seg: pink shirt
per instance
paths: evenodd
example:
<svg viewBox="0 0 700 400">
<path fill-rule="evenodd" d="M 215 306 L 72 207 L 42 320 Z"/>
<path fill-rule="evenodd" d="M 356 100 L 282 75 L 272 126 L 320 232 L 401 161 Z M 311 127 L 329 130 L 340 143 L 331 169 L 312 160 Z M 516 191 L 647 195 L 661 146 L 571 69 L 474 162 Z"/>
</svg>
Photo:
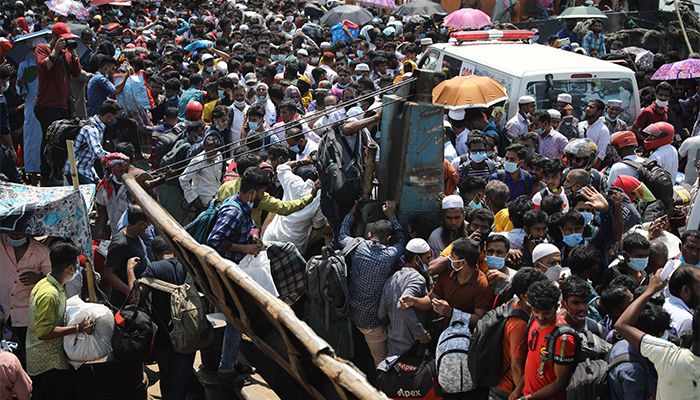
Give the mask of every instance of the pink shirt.
<svg viewBox="0 0 700 400">
<path fill-rule="evenodd" d="M 6 315 L 10 316 L 13 327 L 26 327 L 28 322 L 29 297 L 34 285 L 25 285 L 18 279 L 22 273 L 29 271 L 46 275 L 51 271 L 51 266 L 48 247 L 30 238 L 29 245 L 25 253 L 18 263 L 15 258 L 14 248 L 6 242 L 6 234 L 0 234 L 0 302 Z"/>
<path fill-rule="evenodd" d="M 31 397 L 32 387 L 32 382 L 29 376 L 23 369 L 18 358 L 11 353 L 4 351 L 0 351 L 0 400 L 27 400 Z"/>
</svg>

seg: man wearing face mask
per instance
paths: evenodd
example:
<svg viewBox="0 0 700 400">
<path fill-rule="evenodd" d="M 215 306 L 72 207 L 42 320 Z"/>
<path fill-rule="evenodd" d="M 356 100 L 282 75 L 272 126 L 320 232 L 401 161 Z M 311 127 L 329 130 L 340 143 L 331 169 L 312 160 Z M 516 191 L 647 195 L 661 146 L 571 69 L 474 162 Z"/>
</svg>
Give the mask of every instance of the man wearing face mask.
<svg viewBox="0 0 700 400">
<path fill-rule="evenodd" d="M 539 154 L 550 159 L 561 159 L 563 156 L 565 147 L 568 143 L 568 139 L 552 127 L 550 114 L 546 111 L 538 111 L 533 114 L 532 121 L 530 129 L 538 134 L 539 138 Z"/>
<path fill-rule="evenodd" d="M 512 144 L 506 150 L 503 165 L 503 170 L 499 170 L 495 173 L 491 175 L 490 180 L 498 180 L 503 182 L 509 187 L 509 202 L 522 195 L 531 195 L 533 191 L 533 179 L 529 172 L 522 169 L 527 153 L 526 149 L 521 144 Z"/>
<path fill-rule="evenodd" d="M 589 302 L 592 298 L 592 292 L 589 284 L 584 280 L 577 276 L 569 276 L 561 285 L 563 310 L 561 314 L 563 315 L 567 324 L 579 332 L 583 332 L 587 331 L 599 337 L 600 339 L 605 340 L 609 332 L 606 328 L 592 319 L 587 317 L 589 305 Z"/>
<path fill-rule="evenodd" d="M 310 140 L 304 135 L 300 124 L 293 124 L 286 129 L 286 140 L 290 147 L 291 152 L 295 154 L 295 160 L 300 161 L 306 159 L 310 159 L 312 153 L 318 150 L 318 144 Z"/>
<path fill-rule="evenodd" d="M 674 126 L 666 122 L 656 122 L 643 129 L 643 133 L 646 137 L 643 143 L 646 155 L 648 152 L 648 159 L 656 161 L 664 170 L 668 171 L 671 177 L 675 180 L 676 173 L 678 172 L 679 157 L 676 148 L 672 145 L 674 136 Z"/>
<path fill-rule="evenodd" d="M 126 188 L 122 180 L 122 176 L 127 173 L 131 165 L 129 157 L 120 153 L 112 153 L 100 159 L 105 173 L 104 177 L 97 186 L 96 191 L 95 201 L 97 205 L 98 217 L 97 228 L 98 226 L 98 237 L 107 239 L 115 235 L 119 232 L 118 226 L 120 217 L 128 207 L 128 196 Z M 106 232 L 107 224 L 109 222 L 110 234 Z"/>
<path fill-rule="evenodd" d="M 638 140 L 643 140 L 644 136 L 640 133 L 650 125 L 657 122 L 664 122 L 668 121 L 668 110 L 669 100 L 673 91 L 673 87 L 668 82 L 662 82 L 656 86 L 655 91 L 656 100 L 652 104 L 644 108 L 637 117 L 634 122 L 631 130 L 637 134 Z"/>
<path fill-rule="evenodd" d="M 510 243 L 505 236 L 498 234 L 490 234 L 486 240 L 485 260 L 489 269 L 486 272 L 486 276 L 489 282 L 493 284 L 494 288 L 494 293 L 500 293 L 503 288 L 512 278 L 515 275 L 516 271 L 506 266 L 506 258 L 510 249 Z"/>
<path fill-rule="evenodd" d="M 508 134 L 511 138 L 516 139 L 523 134 L 529 131 L 529 121 L 536 108 L 536 103 L 534 97 L 525 94 L 518 99 L 518 114 L 509 120 L 506 124 L 505 128 Z"/>
<path fill-rule="evenodd" d="M 117 121 L 121 109 L 115 100 L 107 100 L 102 105 L 98 114 L 89 119 L 89 123 L 81 128 L 74 141 L 74 148 L 78 177 L 81 184 L 98 183 L 98 177 L 94 167 L 95 161 L 110 154 L 103 149 L 102 145 L 105 128 L 109 125 L 114 125 Z M 66 180 L 70 183 L 71 179 L 70 161 L 66 160 L 63 171 Z"/>
<path fill-rule="evenodd" d="M 620 256 L 612 262 L 605 272 L 602 282 L 602 287 L 607 287 L 613 279 L 621 275 L 627 275 L 633 278 L 638 286 L 644 284 L 647 279 L 646 269 L 649 259 L 650 242 L 645 237 L 638 233 L 629 233 L 622 239 Z"/>
<path fill-rule="evenodd" d="M 19 343 L 18 357 L 24 362 L 25 344 L 27 330 L 29 297 L 33 287 L 52 270 L 49 255 L 49 249 L 45 246 L 24 233 L 16 232 L 0 233 L 0 281 L 0 305 L 5 312 L 6 324 L 13 332 L 14 340 Z"/>
<path fill-rule="evenodd" d="M 605 117 L 605 124 L 611 134 L 622 131 L 627 131 L 628 127 L 626 122 L 619 117 L 622 112 L 622 107 L 623 105 L 622 100 L 614 99 L 608 101 L 607 106 Z"/>
<path fill-rule="evenodd" d="M 547 243 L 543 243 L 538 245 L 533 249 L 532 254 L 533 267 L 534 267 L 544 273 L 549 281 L 555 282 L 559 279 L 563 269 L 561 266 L 561 252 L 555 245 Z"/>
<path fill-rule="evenodd" d="M 65 284 L 77 276 L 79 272 L 78 258 L 80 251 L 72 243 L 58 242 L 52 245 L 50 250 L 51 272 L 37 283 L 30 293 L 27 332 L 27 373 L 31 376 L 33 385 L 32 398 L 42 400 L 65 400 L 74 399 L 76 395 L 72 382 L 68 360 L 63 348 L 64 336 L 76 333 L 92 334 L 93 328 L 91 321 L 86 320 L 77 325 L 63 326 L 66 304 Z"/>
<path fill-rule="evenodd" d="M 427 266 L 431 258 L 431 251 L 427 242 L 419 238 L 414 238 L 407 243 L 403 258 L 404 263 L 403 267 L 389 278 L 384 285 L 378 311 L 378 317 L 381 322 L 387 324 L 387 356 L 401 355 L 409 349 L 417 340 L 425 344 L 429 342 L 431 338 L 430 334 L 427 330 L 429 316 L 427 312 L 416 308 L 405 308 L 401 306 L 400 299 L 406 296 L 423 297 L 427 295 L 430 284 L 430 277 L 427 270 Z"/>
<path fill-rule="evenodd" d="M 268 85 L 264 83 L 258 83 L 255 89 L 256 98 L 255 99 L 255 103 L 263 106 L 265 111 L 264 115 L 264 119 L 266 123 L 270 126 L 274 125 L 277 120 L 277 113 L 276 108 L 269 96 L 268 89 Z"/>
<path fill-rule="evenodd" d="M 665 299 L 663 307 L 671 316 L 671 325 L 672 333 L 679 339 L 681 346 L 688 347 L 691 341 L 693 333 L 693 328 L 692 323 L 696 308 L 700 305 L 700 275 L 697 268 L 686 265 L 685 264 L 672 273 L 668 286 L 670 295 Z"/>
<path fill-rule="evenodd" d="M 452 161 L 452 165 L 458 170 L 460 177 L 465 178 L 466 176 L 480 178 L 486 180 L 496 171 L 496 166 L 494 161 L 488 158 L 487 148 L 488 144 L 485 136 L 481 131 L 475 130 L 470 132 L 467 143 L 468 152 L 456 158 Z M 463 133 L 457 136 L 458 146 L 462 145 L 459 141 L 461 135 L 467 135 Z"/>
</svg>

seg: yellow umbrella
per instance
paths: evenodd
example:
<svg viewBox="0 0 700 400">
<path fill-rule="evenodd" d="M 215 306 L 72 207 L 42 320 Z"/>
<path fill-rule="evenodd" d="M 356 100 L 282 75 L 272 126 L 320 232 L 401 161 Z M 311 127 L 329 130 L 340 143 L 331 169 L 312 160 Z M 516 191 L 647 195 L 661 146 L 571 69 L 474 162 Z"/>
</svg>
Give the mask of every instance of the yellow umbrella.
<svg viewBox="0 0 700 400">
<path fill-rule="evenodd" d="M 448 109 L 481 108 L 487 108 L 497 103 L 508 99 L 507 93 L 500 83 L 489 77 L 473 75 L 467 76 L 459 76 L 442 82 L 435 87 L 432 92 L 432 99 L 434 104 L 442 105 Z"/>
</svg>

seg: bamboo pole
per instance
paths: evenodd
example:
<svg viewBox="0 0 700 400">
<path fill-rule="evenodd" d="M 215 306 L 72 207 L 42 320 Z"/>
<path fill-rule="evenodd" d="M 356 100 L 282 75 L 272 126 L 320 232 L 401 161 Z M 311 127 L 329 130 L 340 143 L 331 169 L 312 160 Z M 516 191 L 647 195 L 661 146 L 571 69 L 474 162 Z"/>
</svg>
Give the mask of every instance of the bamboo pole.
<svg viewBox="0 0 700 400">
<path fill-rule="evenodd" d="M 78 176 L 73 143 L 73 140 L 66 140 L 66 147 L 68 152 L 70 171 L 74 190 L 79 191 L 79 180 Z M 86 257 L 85 261 L 87 285 L 89 301 L 94 303 L 96 300 L 96 292 L 95 288 L 93 267 L 91 261 Z"/>
<path fill-rule="evenodd" d="M 675 0 L 675 10 L 681 29 L 685 42 L 688 48 L 689 54 L 693 52 L 693 49 L 688 37 L 680 11 L 679 0 Z"/>
<path fill-rule="evenodd" d="M 361 195 L 359 205 L 362 206 L 369 200 L 374 186 L 373 184 L 375 173 L 376 163 L 377 145 L 371 142 L 368 146 L 364 155 L 365 163 L 364 173 L 362 182 Z M 362 210 L 360 206 L 356 211 L 356 220 L 358 221 L 355 228 L 355 232 L 357 236 L 364 237 L 365 235 L 364 231 L 366 226 L 365 222 L 362 218 Z"/>
</svg>

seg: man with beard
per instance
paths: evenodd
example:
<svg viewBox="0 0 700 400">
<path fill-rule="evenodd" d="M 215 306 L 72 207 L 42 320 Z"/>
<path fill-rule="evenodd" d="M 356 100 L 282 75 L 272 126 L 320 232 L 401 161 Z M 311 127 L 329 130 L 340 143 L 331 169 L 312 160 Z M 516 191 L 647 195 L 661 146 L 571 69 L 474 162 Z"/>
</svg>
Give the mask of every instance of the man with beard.
<svg viewBox="0 0 700 400">
<path fill-rule="evenodd" d="M 608 330 L 591 318 L 587 317 L 588 309 L 588 304 L 592 297 L 592 293 L 591 288 L 585 280 L 577 276 L 569 276 L 560 286 L 562 293 L 563 316 L 567 324 L 579 332 L 589 331 L 604 340 L 608 334 Z"/>
<path fill-rule="evenodd" d="M 467 237 L 465 220 L 464 203 L 462 198 L 458 195 L 448 195 L 442 201 L 442 226 L 435 229 L 431 234 L 428 240 L 432 251 L 434 255 L 438 255 L 450 244 L 457 239 Z"/>
<path fill-rule="evenodd" d="M 694 310 L 700 303 L 700 275 L 695 267 L 687 265 L 683 265 L 676 270 L 671 276 L 668 286 L 670 294 L 665 301 L 663 307 L 671 316 L 671 329 L 683 347 L 689 347 L 693 333 L 692 325 Z"/>
</svg>

